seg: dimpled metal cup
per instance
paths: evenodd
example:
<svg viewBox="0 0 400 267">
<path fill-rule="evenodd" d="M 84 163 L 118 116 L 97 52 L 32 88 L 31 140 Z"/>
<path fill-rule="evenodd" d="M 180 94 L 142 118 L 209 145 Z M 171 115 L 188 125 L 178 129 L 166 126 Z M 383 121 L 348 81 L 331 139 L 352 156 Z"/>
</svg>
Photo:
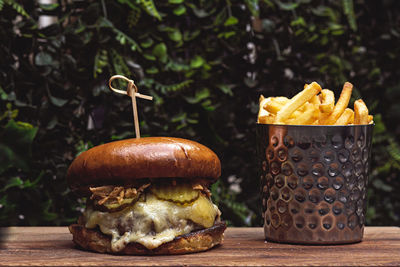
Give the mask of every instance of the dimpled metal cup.
<svg viewBox="0 0 400 267">
<path fill-rule="evenodd" d="M 366 205 L 366 200 L 373 125 L 327 126 L 319 126 L 273 125 L 257 124 L 257 151 L 261 173 L 261 194 L 263 210 L 265 240 L 289 243 L 316 244 L 338 244 L 358 242 L 362 240 L 364 228 Z"/>
</svg>

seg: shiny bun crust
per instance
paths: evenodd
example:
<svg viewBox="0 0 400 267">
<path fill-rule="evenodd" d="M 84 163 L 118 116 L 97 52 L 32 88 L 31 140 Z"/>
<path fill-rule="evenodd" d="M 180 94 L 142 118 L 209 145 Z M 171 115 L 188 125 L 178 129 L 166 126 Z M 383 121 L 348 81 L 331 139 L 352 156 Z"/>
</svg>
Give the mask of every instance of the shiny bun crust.
<svg viewBox="0 0 400 267">
<path fill-rule="evenodd" d="M 154 249 L 150 250 L 138 243 L 130 243 L 121 251 L 116 253 L 111 250 L 111 246 L 110 237 L 95 229 L 88 229 L 83 226 L 84 225 L 74 224 L 68 227 L 73 236 L 74 243 L 82 249 L 94 251 L 101 253 L 107 253 L 131 255 L 163 255 L 182 254 L 193 253 L 207 250 L 222 243 L 224 230 L 226 229 L 225 223 L 221 222 L 211 227 L 184 235 L 176 237 L 175 239 L 160 246 Z"/>
<path fill-rule="evenodd" d="M 94 147 L 80 154 L 72 163 L 68 170 L 67 177 L 68 182 L 72 190 L 83 191 L 90 186 L 103 185 L 126 184 L 132 184 L 135 180 L 145 178 L 161 178 L 170 177 L 196 179 L 196 178 L 208 180 L 211 182 L 215 181 L 220 175 L 221 169 L 220 162 L 216 154 L 211 150 L 205 146 L 193 141 L 179 138 L 165 137 L 147 137 L 138 139 L 130 139 L 112 142 Z"/>
</svg>

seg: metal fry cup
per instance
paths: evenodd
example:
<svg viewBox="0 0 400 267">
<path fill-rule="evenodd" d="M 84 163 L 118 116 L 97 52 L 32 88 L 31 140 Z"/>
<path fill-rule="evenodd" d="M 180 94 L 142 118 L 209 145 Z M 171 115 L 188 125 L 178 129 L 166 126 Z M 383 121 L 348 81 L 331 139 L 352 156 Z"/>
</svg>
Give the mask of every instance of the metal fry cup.
<svg viewBox="0 0 400 267">
<path fill-rule="evenodd" d="M 370 166 L 371 147 L 373 124 L 364 125 L 331 126 L 309 125 L 279 125 L 257 124 L 257 151 L 260 168 L 262 209 L 264 224 L 265 239 L 271 241 L 302 244 L 339 244 L 359 242 L 363 237 L 366 207 L 368 177 Z"/>
</svg>

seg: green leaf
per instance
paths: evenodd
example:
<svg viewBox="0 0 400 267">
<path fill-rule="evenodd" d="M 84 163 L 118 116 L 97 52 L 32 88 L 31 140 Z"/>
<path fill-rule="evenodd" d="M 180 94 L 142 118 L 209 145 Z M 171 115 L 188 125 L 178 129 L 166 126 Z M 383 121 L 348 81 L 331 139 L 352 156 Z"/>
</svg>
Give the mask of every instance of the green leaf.
<svg viewBox="0 0 400 267">
<path fill-rule="evenodd" d="M 131 76 L 131 72 L 125 61 L 125 58 L 116 51 L 118 50 L 112 49 L 110 51 L 110 57 L 112 62 L 113 70 L 111 70 L 111 72 L 120 74 L 121 75 L 126 75 L 124 76 L 129 77 Z M 124 84 L 121 80 L 117 81 L 119 86 L 122 87 L 123 83 Z"/>
<path fill-rule="evenodd" d="M 19 112 L 18 109 L 14 109 L 13 110 L 12 105 L 11 103 L 7 103 L 6 106 L 7 110 L 1 115 L 0 116 L 0 121 L 6 118 L 11 119 L 13 119 L 17 117 Z"/>
<path fill-rule="evenodd" d="M 190 64 L 191 68 L 198 68 L 202 66 L 205 62 L 205 60 L 200 56 L 196 55 L 191 61 Z"/>
<path fill-rule="evenodd" d="M 156 67 L 153 67 L 149 68 L 145 70 L 147 74 L 155 74 L 159 73 L 159 71 Z"/>
<path fill-rule="evenodd" d="M 169 60 L 167 64 L 165 66 L 165 70 L 170 70 L 176 72 L 188 71 L 190 68 L 190 66 L 186 64 L 180 63 L 170 60 Z"/>
<path fill-rule="evenodd" d="M 225 21 L 224 26 L 228 26 L 235 25 L 238 23 L 238 19 L 236 17 L 232 16 L 231 16 Z"/>
<path fill-rule="evenodd" d="M 174 30 L 168 33 L 169 38 L 174 41 L 177 42 L 181 42 L 182 40 L 182 36 L 181 32 L 177 29 L 174 29 Z"/>
<path fill-rule="evenodd" d="M 0 174 L 9 168 L 12 167 L 20 168 L 24 170 L 29 170 L 29 163 L 31 155 L 31 145 L 33 140 L 36 135 L 38 128 L 34 127 L 28 123 L 16 122 L 11 119 L 0 133 Z"/>
<path fill-rule="evenodd" d="M 381 71 L 379 67 L 376 67 L 374 68 L 369 72 L 368 77 L 370 79 L 374 79 L 375 77 L 379 77 L 381 75 Z"/>
<path fill-rule="evenodd" d="M 307 41 L 311 43 L 312 42 L 316 40 L 317 38 L 318 40 L 318 34 L 313 34 Z"/>
<path fill-rule="evenodd" d="M 184 97 L 186 101 L 190 104 L 196 104 L 209 97 L 210 96 L 210 92 L 209 89 L 205 88 L 202 89 L 197 91 L 194 97 Z"/>
<path fill-rule="evenodd" d="M 51 120 L 48 123 L 46 127 L 46 129 L 50 130 L 54 129 L 54 128 L 58 123 L 58 121 L 57 116 L 53 116 Z"/>
<path fill-rule="evenodd" d="M 39 7 L 43 10 L 47 11 L 51 11 L 59 7 L 59 4 L 57 3 L 53 3 L 51 4 L 39 4 Z"/>
<path fill-rule="evenodd" d="M 108 57 L 107 50 L 98 50 L 95 57 L 94 64 L 93 72 L 94 74 L 94 78 L 97 78 L 97 75 L 102 73 L 104 68 L 107 66 L 108 66 Z"/>
<path fill-rule="evenodd" d="M 298 18 L 294 20 L 289 24 L 294 27 L 297 26 L 301 26 L 305 27 L 306 25 L 306 23 L 303 17 L 298 17 Z"/>
<path fill-rule="evenodd" d="M 38 66 L 47 66 L 52 64 L 53 62 L 52 56 L 49 54 L 45 52 L 39 52 L 35 57 L 35 64 Z"/>
<path fill-rule="evenodd" d="M 64 99 L 56 97 L 49 95 L 50 102 L 54 105 L 58 107 L 61 107 L 65 105 L 68 101 L 68 99 Z"/>
<path fill-rule="evenodd" d="M 213 14 L 218 9 L 214 6 L 209 10 L 205 10 L 204 8 L 200 8 L 195 5 L 196 4 L 190 3 L 186 3 L 187 6 L 191 8 L 195 16 L 199 18 L 204 18 L 209 16 Z"/>
<path fill-rule="evenodd" d="M 247 7 L 250 11 L 252 15 L 252 16 L 257 17 L 259 17 L 259 1 L 257 0 L 245 0 L 245 3 Z"/>
<path fill-rule="evenodd" d="M 230 96 L 233 96 L 232 88 L 236 85 L 230 84 L 232 85 L 222 84 L 218 84 L 217 87 L 224 93 Z"/>
<path fill-rule="evenodd" d="M 210 89 L 204 88 L 199 91 L 197 91 L 195 96 L 198 101 L 200 101 L 204 99 L 209 97 L 210 95 L 210 91 L 208 90 Z"/>
<path fill-rule="evenodd" d="M 99 27 L 103 27 L 110 28 L 116 35 L 116 40 L 118 40 L 123 46 L 126 42 L 127 43 L 129 44 L 132 51 L 135 51 L 136 49 L 140 52 L 142 51 L 140 47 L 137 42 L 123 32 L 118 29 L 114 26 L 112 22 L 107 19 L 103 17 L 102 16 L 99 20 L 98 25 Z"/>
<path fill-rule="evenodd" d="M 212 104 L 212 103 L 210 99 L 205 100 L 207 101 L 202 102 L 202 104 L 201 104 L 204 109 L 208 111 L 214 111 L 215 109 L 215 108 Z"/>
<path fill-rule="evenodd" d="M 189 87 L 192 82 L 194 81 L 189 79 L 179 83 L 167 85 L 164 85 L 157 82 L 155 84 L 155 88 L 165 94 L 165 93 L 181 91 L 182 90 Z"/>
<path fill-rule="evenodd" d="M 23 187 L 24 189 L 29 188 L 35 187 L 42 178 L 44 176 L 45 172 L 42 170 L 36 179 L 32 182 L 29 180 L 24 181 Z"/>
<path fill-rule="evenodd" d="M 332 31 L 331 34 L 335 36 L 343 35 L 344 34 L 344 30 L 334 30 L 336 31 Z"/>
<path fill-rule="evenodd" d="M 171 118 L 171 122 L 175 123 L 178 122 L 182 121 L 186 119 L 187 115 L 187 114 L 183 112 L 181 113 L 180 113 L 176 115 Z"/>
<path fill-rule="evenodd" d="M 133 1 L 129 0 L 118 0 L 118 2 L 124 4 L 128 5 L 131 9 L 135 9 L 136 7 Z"/>
<path fill-rule="evenodd" d="M 223 32 L 218 34 L 217 36 L 218 38 L 222 38 L 226 39 L 230 38 L 230 37 L 235 35 L 237 33 L 234 31 L 231 31 L 227 32 Z"/>
<path fill-rule="evenodd" d="M 23 182 L 20 177 L 13 177 L 9 179 L 6 184 L 0 191 L 0 192 L 4 192 L 8 189 L 14 187 L 19 187 L 23 185 Z"/>
<path fill-rule="evenodd" d="M 149 38 L 147 38 L 142 42 L 139 44 L 144 48 L 148 48 L 153 45 L 154 42 L 153 39 Z"/>
<path fill-rule="evenodd" d="M 160 21 L 162 20 L 162 19 L 153 1 L 151 0 L 140 0 L 140 3 L 146 12 L 150 15 L 156 18 Z"/>
<path fill-rule="evenodd" d="M 197 119 L 187 118 L 186 121 L 191 124 L 198 124 L 199 121 Z"/>
<path fill-rule="evenodd" d="M 7 0 L 8 4 L 12 6 L 12 8 L 16 11 L 21 15 L 27 18 L 30 18 L 29 14 L 28 14 L 22 6 L 14 0 Z"/>
<path fill-rule="evenodd" d="M 178 16 L 180 16 L 186 13 L 186 9 L 185 6 L 181 5 L 179 6 L 173 10 L 173 13 Z"/>
<path fill-rule="evenodd" d="M 299 3 L 282 3 L 282 2 L 277 0 L 276 3 L 278 4 L 279 8 L 286 11 L 290 11 L 296 9 L 299 5 Z"/>
<path fill-rule="evenodd" d="M 156 57 L 153 55 L 145 53 L 144 55 L 143 53 L 143 57 L 147 59 L 147 60 L 154 61 L 156 60 Z"/>
<path fill-rule="evenodd" d="M 183 40 L 186 41 L 190 41 L 194 39 L 198 36 L 200 35 L 201 31 L 199 30 L 195 30 L 193 31 L 185 31 L 183 35 Z"/>
<path fill-rule="evenodd" d="M 343 10 L 347 17 L 347 19 L 351 29 L 356 32 L 357 28 L 356 20 L 354 12 L 354 7 L 353 0 L 342 0 Z"/>
<path fill-rule="evenodd" d="M 184 0 L 168 0 L 168 3 L 173 4 L 180 4 L 184 2 Z"/>
<path fill-rule="evenodd" d="M 160 43 L 153 47 L 152 54 L 160 60 L 160 61 L 164 63 L 166 62 L 168 58 L 167 51 L 167 45 L 166 47 L 165 43 Z"/>
<path fill-rule="evenodd" d="M 8 94 L 4 91 L 2 87 L 0 85 L 0 99 L 3 100 L 7 100 L 8 96 Z"/>
<path fill-rule="evenodd" d="M 221 10 L 217 15 L 214 20 L 213 25 L 215 26 L 219 26 L 221 25 L 226 21 L 227 17 L 227 9 L 225 8 Z"/>
</svg>

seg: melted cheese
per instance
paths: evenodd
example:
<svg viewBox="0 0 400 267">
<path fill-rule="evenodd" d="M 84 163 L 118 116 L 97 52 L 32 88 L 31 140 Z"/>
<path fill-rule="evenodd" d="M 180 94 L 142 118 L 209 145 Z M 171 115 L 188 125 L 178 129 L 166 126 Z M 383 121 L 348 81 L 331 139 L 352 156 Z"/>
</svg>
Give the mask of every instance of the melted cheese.
<svg viewBox="0 0 400 267">
<path fill-rule="evenodd" d="M 149 249 L 153 249 L 164 243 L 171 241 L 177 236 L 189 233 L 194 230 L 211 227 L 215 221 L 221 214 L 217 207 L 209 199 L 202 195 L 195 201 L 189 205 L 183 205 L 159 199 L 150 193 L 147 193 L 145 200 L 139 200 L 135 204 L 120 211 L 111 213 L 107 212 L 95 211 L 89 207 L 84 213 L 85 225 L 86 228 L 94 228 L 98 225 L 102 233 L 112 236 L 111 245 L 111 249 L 116 252 L 122 250 L 129 242 L 137 242 Z"/>
</svg>

